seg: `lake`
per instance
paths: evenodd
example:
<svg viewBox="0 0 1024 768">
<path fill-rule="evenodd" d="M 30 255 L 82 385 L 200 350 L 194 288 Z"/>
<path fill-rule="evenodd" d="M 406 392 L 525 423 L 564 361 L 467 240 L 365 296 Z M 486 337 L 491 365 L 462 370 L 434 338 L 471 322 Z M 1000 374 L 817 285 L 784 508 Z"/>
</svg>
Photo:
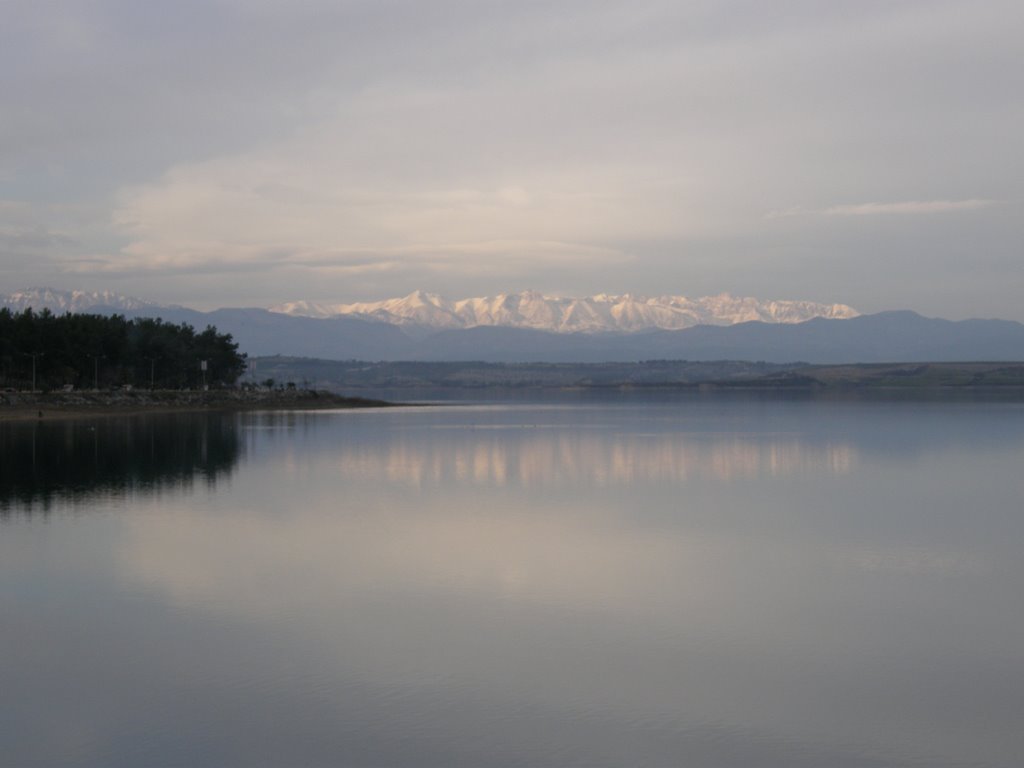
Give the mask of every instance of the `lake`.
<svg viewBox="0 0 1024 768">
<path fill-rule="evenodd" d="M 657 396 L 562 397 L 417 408 L 309 413 L 173 414 L 58 422 L 0 424 L 0 763 L 6 766 L 377 767 L 456 768 L 678 766 L 705 768 L 1017 767 L 1024 750 L 1024 404 L 998 401 L 871 401 L 668 394 Z"/>
</svg>

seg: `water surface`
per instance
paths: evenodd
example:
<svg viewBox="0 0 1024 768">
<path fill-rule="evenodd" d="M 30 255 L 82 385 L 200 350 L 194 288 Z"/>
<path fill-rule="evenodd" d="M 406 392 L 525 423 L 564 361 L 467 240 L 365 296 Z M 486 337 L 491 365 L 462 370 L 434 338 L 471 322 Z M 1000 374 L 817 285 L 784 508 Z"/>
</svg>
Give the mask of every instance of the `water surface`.
<svg viewBox="0 0 1024 768">
<path fill-rule="evenodd" d="M 327 413 L 162 416 L 0 425 L 0 749 L 10 766 L 694 766 L 725 767 L 1017 766 L 1024 751 L 1024 559 L 1024 406 L 1003 402 L 834 402 L 722 397 L 540 402 Z"/>
</svg>

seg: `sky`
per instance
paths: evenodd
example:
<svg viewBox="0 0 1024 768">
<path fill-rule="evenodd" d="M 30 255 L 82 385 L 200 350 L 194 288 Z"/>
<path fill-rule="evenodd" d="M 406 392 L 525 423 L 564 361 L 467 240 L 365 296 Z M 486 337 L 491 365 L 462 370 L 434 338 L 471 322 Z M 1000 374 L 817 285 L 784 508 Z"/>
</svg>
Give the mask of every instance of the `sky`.
<svg viewBox="0 0 1024 768">
<path fill-rule="evenodd" d="M 599 293 L 735 295 L 845 303 L 865 312 L 908 308 L 933 316 L 1024 318 L 1024 4 L 1017 0 L 832 0 L 184 0 L 153 4 L 134 0 L 0 0 L 0 292 L 32 286 L 111 291 L 194 307 L 265 306 L 289 300 L 356 301 L 400 296 L 419 288 L 455 298 L 529 289 L 572 297 Z"/>
</svg>

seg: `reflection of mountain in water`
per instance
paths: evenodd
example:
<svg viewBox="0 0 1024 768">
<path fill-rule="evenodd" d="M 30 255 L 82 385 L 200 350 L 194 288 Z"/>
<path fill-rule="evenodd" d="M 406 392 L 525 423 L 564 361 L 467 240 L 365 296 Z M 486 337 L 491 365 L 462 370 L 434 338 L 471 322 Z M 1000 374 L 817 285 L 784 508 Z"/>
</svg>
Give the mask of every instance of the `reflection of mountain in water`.
<svg viewBox="0 0 1024 768">
<path fill-rule="evenodd" d="M 240 459 L 241 449 L 236 416 L 228 414 L 164 414 L 79 421 L 27 422 L 0 425 L 0 513 L 6 513 L 15 504 L 46 509 L 55 500 L 76 499 L 103 492 L 146 491 L 189 486 L 197 476 L 212 482 L 232 469 Z"/>
<path fill-rule="evenodd" d="M 501 435 L 480 436 L 479 431 L 468 438 L 437 443 L 399 440 L 369 449 L 343 450 L 338 470 L 389 482 L 421 487 L 456 481 L 488 486 L 552 486 L 581 483 L 598 487 L 627 486 L 639 482 L 682 482 L 688 479 L 739 480 L 788 475 L 805 471 L 821 474 L 846 474 L 856 465 L 857 449 L 849 443 L 832 441 L 811 442 L 791 437 L 746 438 L 741 436 L 698 437 L 680 434 L 642 435 L 604 435 L 537 433 L 521 436 L 503 430 Z"/>
</svg>

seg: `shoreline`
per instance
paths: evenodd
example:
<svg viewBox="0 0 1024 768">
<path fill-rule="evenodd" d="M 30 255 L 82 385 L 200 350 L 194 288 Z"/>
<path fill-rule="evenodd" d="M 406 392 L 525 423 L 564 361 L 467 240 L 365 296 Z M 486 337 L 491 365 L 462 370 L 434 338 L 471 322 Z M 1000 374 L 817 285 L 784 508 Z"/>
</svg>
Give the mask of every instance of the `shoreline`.
<svg viewBox="0 0 1024 768">
<path fill-rule="evenodd" d="M 394 407 L 402 404 L 368 398 L 343 396 L 324 391 L 310 390 L 261 391 L 245 390 L 218 390 L 202 391 L 176 390 L 88 391 L 70 392 L 0 392 L 0 422 L 58 420 L 164 413 L 282 410 L 300 411 Z"/>
</svg>

